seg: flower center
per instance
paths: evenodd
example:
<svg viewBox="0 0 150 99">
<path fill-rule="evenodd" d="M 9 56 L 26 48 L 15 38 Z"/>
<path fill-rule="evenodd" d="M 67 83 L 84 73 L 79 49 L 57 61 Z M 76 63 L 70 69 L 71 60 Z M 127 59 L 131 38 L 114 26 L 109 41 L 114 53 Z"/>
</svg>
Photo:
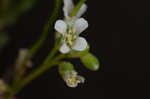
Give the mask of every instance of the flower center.
<svg viewBox="0 0 150 99">
<path fill-rule="evenodd" d="M 76 41 L 77 36 L 75 32 L 76 32 L 76 30 L 72 28 L 71 30 L 70 28 L 66 34 L 65 39 L 68 46 L 71 47 L 74 43 L 75 39 Z"/>
<path fill-rule="evenodd" d="M 68 76 L 67 74 L 67 78 L 65 80 L 68 86 L 71 87 L 78 87 L 76 86 L 80 83 L 84 83 L 84 78 L 80 76 L 73 72 L 70 72 Z"/>
</svg>

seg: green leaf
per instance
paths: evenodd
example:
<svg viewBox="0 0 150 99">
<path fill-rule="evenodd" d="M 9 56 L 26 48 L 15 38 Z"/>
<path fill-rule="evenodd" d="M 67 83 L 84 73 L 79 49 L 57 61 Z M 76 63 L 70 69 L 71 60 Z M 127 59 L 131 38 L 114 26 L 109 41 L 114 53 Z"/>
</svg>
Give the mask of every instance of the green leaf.
<svg viewBox="0 0 150 99">
<path fill-rule="evenodd" d="M 80 58 L 83 64 L 90 70 L 95 71 L 99 69 L 100 67 L 99 61 L 98 60 L 93 54 L 89 53 L 84 56 Z"/>
</svg>

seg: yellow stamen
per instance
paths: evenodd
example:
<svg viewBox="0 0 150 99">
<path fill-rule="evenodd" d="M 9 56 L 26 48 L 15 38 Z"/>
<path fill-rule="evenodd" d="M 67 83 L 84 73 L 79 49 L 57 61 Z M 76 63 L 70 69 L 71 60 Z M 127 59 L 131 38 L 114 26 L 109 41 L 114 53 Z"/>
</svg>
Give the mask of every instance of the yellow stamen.
<svg viewBox="0 0 150 99">
<path fill-rule="evenodd" d="M 71 30 L 70 28 L 66 34 L 66 39 L 67 45 L 71 47 L 74 43 L 74 41 L 75 41 L 77 37 L 75 33 L 76 31 L 76 30 L 72 28 Z"/>
<path fill-rule="evenodd" d="M 65 80 L 68 86 L 71 87 L 78 87 L 76 86 L 80 83 L 83 83 L 84 82 L 84 78 L 80 76 L 79 77 L 75 71 L 71 71 L 71 73 L 70 71 L 68 75 L 67 73 L 67 76 Z"/>
</svg>

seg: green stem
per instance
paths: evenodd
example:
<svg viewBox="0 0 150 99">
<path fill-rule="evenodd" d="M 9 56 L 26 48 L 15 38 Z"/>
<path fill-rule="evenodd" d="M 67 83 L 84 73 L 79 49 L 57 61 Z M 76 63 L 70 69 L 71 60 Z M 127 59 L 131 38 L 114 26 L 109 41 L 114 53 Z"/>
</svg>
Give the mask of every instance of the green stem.
<svg viewBox="0 0 150 99">
<path fill-rule="evenodd" d="M 56 19 L 58 15 L 59 10 L 61 5 L 61 1 L 63 0 L 55 0 L 55 6 L 53 11 L 51 15 L 52 15 L 50 18 L 50 19 L 44 28 L 43 32 L 39 41 L 37 41 L 37 43 L 29 50 L 28 55 L 28 56 L 32 55 L 38 51 L 38 50 L 44 42 L 46 39 L 48 35 L 48 33 L 52 28 L 53 24 Z"/>
<path fill-rule="evenodd" d="M 48 58 L 47 56 L 47 58 L 43 65 L 42 65 L 38 68 L 36 69 L 32 72 L 25 78 L 22 80 L 22 81 L 15 90 L 15 94 L 19 92 L 22 88 L 34 79 L 40 75 L 53 66 L 59 64 L 59 61 L 65 57 L 66 56 L 62 54 L 56 57 L 52 60 L 50 60 L 48 61 L 49 56 Z"/>
<path fill-rule="evenodd" d="M 52 29 L 53 24 L 57 17 L 61 4 L 61 0 L 55 0 L 55 5 L 54 9 L 52 13 L 52 15 L 49 20 L 47 24 L 45 26 L 41 36 L 40 40 L 37 41 L 37 43 L 35 43 L 31 49 L 30 49 L 25 57 L 24 61 L 23 61 L 22 65 L 28 60 L 32 57 L 30 56 L 33 55 L 39 50 L 41 46 L 44 42 L 46 39 L 50 30 L 51 29 Z M 13 88 L 15 88 L 19 85 L 16 85 L 19 83 L 20 79 L 18 75 L 16 73 L 13 85 Z M 48 56 L 47 60 L 51 59 L 55 54 L 57 49 L 55 47 L 51 54 L 52 55 Z M 29 79 L 31 77 L 32 79 L 33 76 L 29 76 Z M 35 71 L 33 75 L 36 75 Z M 37 71 L 37 74 L 39 71 L 41 70 Z"/>
<path fill-rule="evenodd" d="M 64 58 L 65 56 L 66 55 L 62 54 L 58 56 L 57 56 L 54 58 L 53 58 L 57 51 L 60 46 L 60 44 L 59 39 L 56 40 L 57 44 L 56 46 L 55 44 L 55 46 L 49 54 L 43 63 L 40 67 L 36 69 L 32 72 L 26 77 L 23 79 L 21 83 L 17 86 L 14 85 L 13 87 L 14 89 L 14 93 L 13 91 L 14 94 L 18 93 L 21 89 L 31 81 L 41 74 L 45 72 L 47 70 L 54 65 L 58 64 L 60 60 Z"/>
<path fill-rule="evenodd" d="M 56 44 L 52 50 L 48 55 L 44 62 L 43 63 L 40 67 L 36 69 L 32 72 L 26 77 L 22 80 L 21 79 L 21 84 L 19 79 L 14 85 L 13 83 L 13 90 L 14 88 L 13 92 L 14 90 L 13 94 L 15 94 L 19 92 L 23 87 L 35 78 L 44 72 L 49 68 L 52 67 L 52 66 L 57 64 L 59 60 L 63 58 L 65 56 L 63 55 L 57 56 L 54 58 L 53 58 L 55 55 L 57 51 L 60 46 L 60 41 L 59 39 L 56 40 Z M 11 92 L 10 95 L 12 94 Z"/>
<path fill-rule="evenodd" d="M 55 0 L 55 5 L 54 9 L 52 13 L 52 15 L 49 20 L 47 24 L 45 26 L 40 39 L 33 45 L 34 46 L 30 48 L 26 56 L 25 57 L 24 62 L 23 60 L 22 66 L 25 62 L 26 64 L 26 61 L 30 59 L 32 55 L 33 55 L 40 49 L 42 44 L 43 44 L 47 37 L 50 30 L 51 29 L 52 29 L 53 24 L 56 19 L 58 15 L 59 10 L 61 5 L 61 1 L 63 0 Z M 14 82 L 13 87 L 14 85 L 15 84 L 20 80 L 18 79 L 20 79 L 18 75 L 17 76 L 17 72 L 15 75 L 15 79 Z"/>
</svg>

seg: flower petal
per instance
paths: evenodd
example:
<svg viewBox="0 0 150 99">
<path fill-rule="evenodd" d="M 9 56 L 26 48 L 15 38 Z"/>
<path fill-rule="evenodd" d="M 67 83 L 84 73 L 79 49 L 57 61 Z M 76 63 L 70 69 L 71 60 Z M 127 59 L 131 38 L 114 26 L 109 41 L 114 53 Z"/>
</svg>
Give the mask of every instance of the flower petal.
<svg viewBox="0 0 150 99">
<path fill-rule="evenodd" d="M 72 47 L 72 49 L 79 51 L 82 51 L 86 49 L 88 44 L 87 43 L 86 39 L 82 37 L 78 37 L 76 41 L 75 42 L 75 43 Z"/>
<path fill-rule="evenodd" d="M 64 2 L 64 8 L 63 6 L 64 15 L 67 19 L 68 18 L 70 13 L 72 12 L 74 4 L 73 6 L 73 4 L 72 0 L 63 0 Z"/>
<path fill-rule="evenodd" d="M 78 35 L 79 34 L 85 30 L 88 26 L 88 22 L 83 18 L 79 18 L 81 19 L 77 19 L 73 25 L 73 27 L 76 31 Z"/>
<path fill-rule="evenodd" d="M 87 9 L 87 5 L 85 4 L 83 4 L 78 12 L 76 16 L 78 18 L 82 16 L 86 11 Z"/>
<path fill-rule="evenodd" d="M 70 50 L 70 49 L 66 44 L 65 42 L 60 48 L 60 52 L 64 54 L 68 53 Z"/>
<path fill-rule="evenodd" d="M 67 27 L 66 23 L 62 20 L 57 20 L 55 24 L 55 30 L 60 33 L 63 34 L 66 32 L 67 28 Z"/>
</svg>

